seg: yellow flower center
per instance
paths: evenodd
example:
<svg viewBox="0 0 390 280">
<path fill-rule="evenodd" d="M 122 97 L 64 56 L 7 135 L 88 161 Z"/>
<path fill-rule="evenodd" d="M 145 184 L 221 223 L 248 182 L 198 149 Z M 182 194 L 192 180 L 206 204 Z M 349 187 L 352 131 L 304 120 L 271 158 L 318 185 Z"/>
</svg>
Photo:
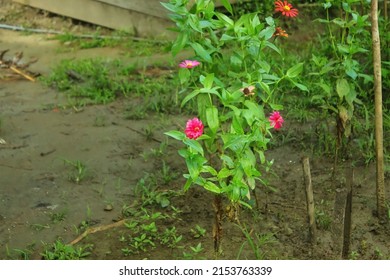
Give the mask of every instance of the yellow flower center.
<svg viewBox="0 0 390 280">
<path fill-rule="evenodd" d="M 193 129 L 197 132 L 200 130 L 199 127 L 196 127 Z"/>
<path fill-rule="evenodd" d="M 288 12 L 286 11 L 290 11 L 290 7 L 286 5 L 283 7 L 284 11 Z"/>
</svg>

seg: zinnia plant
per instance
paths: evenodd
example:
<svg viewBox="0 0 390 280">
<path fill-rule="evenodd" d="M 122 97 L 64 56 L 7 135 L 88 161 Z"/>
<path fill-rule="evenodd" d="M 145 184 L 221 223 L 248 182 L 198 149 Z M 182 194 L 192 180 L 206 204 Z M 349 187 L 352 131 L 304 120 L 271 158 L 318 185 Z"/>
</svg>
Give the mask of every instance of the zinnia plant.
<svg viewBox="0 0 390 280">
<path fill-rule="evenodd" d="M 221 197 L 226 197 L 231 203 L 231 213 L 226 214 L 234 220 L 238 220 L 238 208 L 242 206 L 251 208 L 255 203 L 251 194 L 256 187 L 267 186 L 261 175 L 268 170 L 272 161 L 267 161 L 265 154 L 274 129 L 280 129 L 284 121 L 279 112 L 281 105 L 273 103 L 274 95 L 279 89 L 277 85 L 286 80 L 303 89 L 305 88 L 295 80 L 304 67 L 302 63 L 296 64 L 281 75 L 279 69 L 274 69 L 267 61 L 270 52 L 282 53 L 273 42 L 274 32 L 280 32 L 279 36 L 286 36 L 285 30 L 278 29 L 275 21 L 271 16 L 261 20 L 257 13 L 245 14 L 235 21 L 226 15 L 214 10 L 214 0 L 195 1 L 196 8 L 187 9 L 188 0 L 171 0 L 161 4 L 174 13 L 172 17 L 178 28 L 178 36 L 172 46 L 172 53 L 176 54 L 184 48 L 193 49 L 196 60 L 186 60 L 179 64 L 180 69 L 178 75 L 182 85 L 189 89 L 183 98 L 181 107 L 190 102 L 197 107 L 197 118 L 188 120 L 184 131 L 176 130 L 166 132 L 166 135 L 183 142 L 185 148 L 179 150 L 179 154 L 184 158 L 188 171 L 184 176 L 187 180 L 184 186 L 184 191 L 195 184 L 216 195 L 214 202 L 216 213 L 214 238 L 215 250 L 219 251 L 221 232 L 222 202 Z M 296 9 L 291 9 L 291 5 L 286 2 L 277 1 L 285 8 L 284 13 L 292 17 L 297 15 Z M 230 1 L 221 1 L 228 12 L 233 13 Z M 187 70 L 202 63 L 201 73 Z M 231 55 L 226 56 L 225 49 L 232 49 Z M 268 120 L 266 112 L 273 112 Z"/>
</svg>

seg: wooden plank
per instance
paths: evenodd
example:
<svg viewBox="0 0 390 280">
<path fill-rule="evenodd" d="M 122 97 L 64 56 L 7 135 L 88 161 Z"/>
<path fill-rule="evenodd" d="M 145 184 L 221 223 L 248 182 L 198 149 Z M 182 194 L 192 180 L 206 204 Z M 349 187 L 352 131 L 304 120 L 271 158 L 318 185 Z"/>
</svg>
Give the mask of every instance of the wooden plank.
<svg viewBox="0 0 390 280">
<path fill-rule="evenodd" d="M 172 27 L 172 22 L 167 19 L 158 18 L 134 11 L 128 10 L 94 0 L 69 0 L 65 1 L 59 0 L 14 0 L 12 1 L 31 6 L 37 8 L 47 10 L 51 12 L 80 20 L 114 29 L 123 30 L 127 31 L 136 36 L 149 37 L 154 37 L 163 38 L 172 36 L 172 32 L 167 30 L 168 27 Z"/>
<path fill-rule="evenodd" d="M 166 18 L 168 17 L 169 11 L 162 6 L 160 2 L 170 2 L 167 0 L 95 0 L 101 2 L 126 9 L 135 11 L 146 14 L 152 15 L 157 17 Z M 229 0 L 232 4 L 236 3 L 241 0 Z M 221 2 L 216 0 L 216 6 L 222 6 Z M 194 0 L 189 1 L 189 7 L 196 1 Z"/>
<path fill-rule="evenodd" d="M 156 17 L 167 18 L 168 12 L 160 3 L 161 2 L 165 2 L 161 0 L 146 0 L 148 1 L 142 0 L 97 0 L 95 1 L 101 2 L 129 10 L 131 10 L 146 14 L 151 15 Z"/>
</svg>

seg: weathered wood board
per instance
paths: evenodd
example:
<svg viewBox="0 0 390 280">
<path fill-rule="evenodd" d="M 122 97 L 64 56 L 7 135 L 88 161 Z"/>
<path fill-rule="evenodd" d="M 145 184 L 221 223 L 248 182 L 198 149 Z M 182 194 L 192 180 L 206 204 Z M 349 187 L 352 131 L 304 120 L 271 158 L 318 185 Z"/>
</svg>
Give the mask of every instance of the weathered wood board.
<svg viewBox="0 0 390 280">
<path fill-rule="evenodd" d="M 167 30 L 168 27 L 172 27 L 172 22 L 167 18 L 157 17 L 105 3 L 103 1 L 87 0 L 12 0 L 16 2 L 52 12 L 58 14 L 102 26 L 114 29 L 127 31 L 134 35 L 134 36 L 158 38 L 172 36 L 171 32 Z M 149 1 L 141 1 L 145 3 Z"/>
<path fill-rule="evenodd" d="M 174 26 L 168 17 L 169 12 L 162 6 L 160 2 L 168 2 L 168 0 L 65 0 L 12 0 L 15 2 L 41 9 L 72 18 L 102 26 L 114 29 L 123 30 L 131 33 L 136 36 L 158 38 L 167 38 L 175 36 L 172 32 L 166 29 Z M 231 4 L 240 0 L 230 0 Z M 217 1 L 217 5 L 222 5 Z"/>
</svg>

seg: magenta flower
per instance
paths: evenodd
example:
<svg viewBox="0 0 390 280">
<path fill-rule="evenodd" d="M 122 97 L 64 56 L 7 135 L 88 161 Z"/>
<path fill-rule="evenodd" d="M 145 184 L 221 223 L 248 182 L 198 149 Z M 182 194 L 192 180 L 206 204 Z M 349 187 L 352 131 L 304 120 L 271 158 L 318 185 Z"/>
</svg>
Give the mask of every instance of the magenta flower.
<svg viewBox="0 0 390 280">
<path fill-rule="evenodd" d="M 199 63 L 201 62 L 199 62 L 195 60 L 186 60 L 182 61 L 179 65 L 179 67 L 184 68 L 189 68 L 187 69 L 193 68 L 201 64 Z"/>
<path fill-rule="evenodd" d="M 271 125 L 274 129 L 279 130 L 281 128 L 284 121 L 284 120 L 278 111 L 275 111 L 270 115 L 269 120 Z"/>
<path fill-rule="evenodd" d="M 194 118 L 187 121 L 185 132 L 186 136 L 190 139 L 196 139 L 202 135 L 203 133 L 204 126 L 202 122 L 197 118 Z"/>
</svg>

